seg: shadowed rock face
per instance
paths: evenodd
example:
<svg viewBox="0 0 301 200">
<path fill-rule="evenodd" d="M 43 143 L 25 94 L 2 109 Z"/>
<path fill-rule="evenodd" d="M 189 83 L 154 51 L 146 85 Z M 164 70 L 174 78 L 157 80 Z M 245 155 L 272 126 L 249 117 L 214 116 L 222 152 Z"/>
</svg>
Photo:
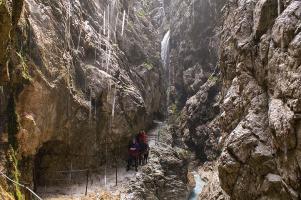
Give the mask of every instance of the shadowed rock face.
<svg viewBox="0 0 301 200">
<path fill-rule="evenodd" d="M 197 153 L 198 158 L 203 161 L 207 160 L 211 160 L 217 157 L 219 153 L 217 145 L 220 133 L 215 119 L 219 113 L 219 104 L 218 106 L 220 88 L 219 71 L 217 67 L 218 53 L 218 33 L 220 22 L 221 9 L 225 1 L 172 1 L 165 2 L 166 6 L 167 20 L 170 24 L 171 37 L 170 48 L 170 61 L 168 66 L 170 71 L 170 108 L 178 108 L 172 113 L 178 117 L 177 124 L 177 132 L 175 138 L 175 143 L 181 145 L 185 144 Z"/>
<path fill-rule="evenodd" d="M 199 91 L 201 86 L 205 83 L 216 67 L 217 57 L 217 45 L 218 39 L 216 26 L 219 24 L 219 12 L 223 4 L 223 1 L 170 1 L 166 6 L 167 19 L 170 25 L 171 34 L 170 51 L 170 60 L 169 67 L 171 71 L 171 86 L 173 86 L 175 91 L 171 95 L 171 102 L 176 104 L 180 110 L 184 105 L 188 98 L 194 95 Z"/>
<path fill-rule="evenodd" d="M 139 130 L 147 128 L 155 117 L 160 117 L 162 112 L 165 98 L 160 57 L 160 42 L 157 31 L 154 27 L 160 26 L 161 11 L 157 10 L 157 4 L 137 1 L 94 1 L 90 0 L 68 1 L 54 1 L 26 0 L 18 24 L 15 44 L 17 54 L 4 56 L 1 48 L 0 64 L 5 67 L 6 62 L 5 58 L 10 56 L 12 66 L 11 77 L 0 76 L 12 82 L 18 77 L 17 65 L 31 82 L 23 87 L 16 93 L 16 111 L 19 117 L 20 127 L 17 137 L 21 156 L 33 158 L 36 153 L 45 158 L 38 158 L 40 163 L 37 167 L 46 165 L 55 160 L 62 160 L 73 163 L 73 168 L 94 167 L 104 163 L 104 149 L 107 143 L 108 152 L 111 153 L 120 146 L 126 145 L 129 138 Z M 51 160 L 47 153 L 55 151 L 56 144 L 65 150 L 61 158 Z M 1 31 L 1 44 L 5 48 L 9 27 Z M 48 168 L 49 173 L 60 169 L 61 165 Z M 124 30 L 122 35 L 123 11 L 126 10 Z M 11 17 L 8 12 L 7 21 Z M 5 69 L 1 67 L 2 75 Z M 8 91 L 10 86 L 3 89 Z"/>
<path fill-rule="evenodd" d="M 301 1 L 281 1 L 279 6 L 276 1 L 262 0 L 253 1 L 245 1 L 229 2 L 225 8 L 223 29 L 221 37 L 220 58 L 220 67 L 224 83 L 222 88 L 223 100 L 222 106 L 221 129 L 223 133 L 224 148 L 220 158 L 219 173 L 222 188 L 234 199 L 300 199 L 301 189 L 300 181 L 301 175 L 300 144 L 300 97 L 300 47 Z"/>
</svg>

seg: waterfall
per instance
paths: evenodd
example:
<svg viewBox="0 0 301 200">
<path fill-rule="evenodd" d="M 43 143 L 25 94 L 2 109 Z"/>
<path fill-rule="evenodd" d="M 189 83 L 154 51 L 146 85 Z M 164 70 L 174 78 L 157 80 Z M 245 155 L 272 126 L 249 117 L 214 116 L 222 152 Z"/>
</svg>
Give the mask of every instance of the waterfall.
<svg viewBox="0 0 301 200">
<path fill-rule="evenodd" d="M 165 35 L 162 41 L 161 42 L 161 57 L 163 64 L 164 68 L 166 68 L 168 64 L 169 54 L 169 49 L 170 33 L 170 29 Z"/>
<path fill-rule="evenodd" d="M 193 190 L 190 194 L 188 198 L 188 200 L 196 200 L 200 198 L 198 198 L 199 194 L 202 192 L 204 185 L 205 187 L 205 182 L 203 181 L 198 173 L 194 172 L 195 186 Z"/>
<path fill-rule="evenodd" d="M 168 109 L 170 102 L 170 87 L 171 82 L 170 80 L 171 76 L 169 66 L 168 67 L 169 61 L 169 51 L 170 35 L 170 31 L 171 30 L 167 31 L 163 38 L 163 39 L 161 42 L 161 58 L 163 65 L 163 67 L 165 71 L 167 83 L 167 90 L 166 95 L 167 93 L 166 106 L 167 111 L 166 115 L 168 118 L 169 114 L 169 109 Z"/>
<path fill-rule="evenodd" d="M 124 32 L 125 18 L 126 14 L 125 9 L 123 13 L 122 26 L 121 35 L 122 37 Z"/>
</svg>

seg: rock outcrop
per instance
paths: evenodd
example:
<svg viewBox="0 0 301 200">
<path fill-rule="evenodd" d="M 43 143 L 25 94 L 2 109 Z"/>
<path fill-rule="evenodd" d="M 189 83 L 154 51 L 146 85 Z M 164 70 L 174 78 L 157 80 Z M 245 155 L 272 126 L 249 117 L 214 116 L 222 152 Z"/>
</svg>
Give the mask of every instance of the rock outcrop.
<svg viewBox="0 0 301 200">
<path fill-rule="evenodd" d="M 170 97 L 169 106 L 170 113 L 176 118 L 177 130 L 175 136 L 175 143 L 179 145 L 186 144 L 189 148 L 197 153 L 199 159 L 203 161 L 215 159 L 219 155 L 218 140 L 220 133 L 215 119 L 219 113 L 219 94 L 221 83 L 219 80 L 219 71 L 217 65 L 218 55 L 219 29 L 221 13 L 220 11 L 225 1 L 165 1 L 166 12 L 171 34 L 169 60 L 168 66 L 170 79 L 168 89 Z"/>
<path fill-rule="evenodd" d="M 219 175 L 222 188 L 234 199 L 300 199 L 301 189 L 300 181 L 301 175 L 300 144 L 300 84 L 301 80 L 300 73 L 300 47 L 301 1 L 285 1 L 255 0 L 253 1 L 232 1 L 227 3 L 224 9 L 224 21 L 221 39 L 220 69 L 222 73 L 222 80 L 223 84 L 222 91 L 223 96 L 222 111 L 222 116 L 220 121 L 224 144 L 223 152 L 219 160 Z"/>
<path fill-rule="evenodd" d="M 136 1 L 55 1 L 26 0 L 13 2 L 9 0 L 0 2 L 0 9 L 4 11 L 2 23 L 8 26 L 1 25 L 1 50 L 0 54 L 1 74 L 1 92 L 4 85 L 3 101 L 1 101 L 1 115 L 7 123 L 1 124 L 2 129 L 0 134 L 7 135 L 10 129 L 9 123 L 10 119 L 5 112 L 5 107 L 11 108 L 16 125 L 16 137 L 18 154 L 22 159 L 21 166 L 24 176 L 24 181 L 31 183 L 36 179 L 35 183 L 46 182 L 51 179 L 58 178 L 56 170 L 68 170 L 71 164 L 74 169 L 93 168 L 110 161 L 108 155 L 116 154 L 116 149 L 124 147 L 128 139 L 140 129 L 144 129 L 151 125 L 153 118 L 162 116 L 165 98 L 160 55 L 160 42 L 156 27 L 160 26 L 160 10 L 156 10 L 156 0 L 152 3 Z M 14 40 L 10 40 L 9 33 L 15 31 Z M 31 174 L 33 167 L 36 174 Z M 4 7 L 11 6 L 10 10 Z M 9 48 L 9 43 L 14 48 Z"/>
</svg>

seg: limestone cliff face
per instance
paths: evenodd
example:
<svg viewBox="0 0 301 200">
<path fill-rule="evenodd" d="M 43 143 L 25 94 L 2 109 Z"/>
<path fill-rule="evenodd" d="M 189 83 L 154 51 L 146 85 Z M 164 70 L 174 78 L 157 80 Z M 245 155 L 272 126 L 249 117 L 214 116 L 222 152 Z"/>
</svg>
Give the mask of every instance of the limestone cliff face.
<svg viewBox="0 0 301 200">
<path fill-rule="evenodd" d="M 94 1 L 90 0 L 70 1 L 53 1 L 25 0 L 22 11 L 19 22 L 15 24 L 17 32 L 16 40 L 11 42 L 16 46 L 16 52 L 12 55 L 1 51 L 0 60 L 4 91 L 9 91 L 13 88 L 8 84 L 21 76 L 27 80 L 27 84 L 22 84 L 22 88 L 14 88 L 12 93 L 16 104 L 15 109 L 18 116 L 19 128 L 16 136 L 20 155 L 31 158 L 27 162 L 29 174 L 35 162 L 40 174 L 51 177 L 56 170 L 68 169 L 71 162 L 74 168 L 94 167 L 104 163 L 105 145 L 111 155 L 130 138 L 137 131 L 148 127 L 154 117 L 159 117 L 163 111 L 163 107 L 165 98 L 162 77 L 162 69 L 160 59 L 160 43 L 155 27 L 160 26 L 160 21 L 156 17 L 160 16 L 160 11 L 153 11 L 156 7 L 155 3 L 135 1 Z M 5 46 L 9 39 L 8 33 L 10 28 L 1 26 L 1 45 Z M 7 20 L 15 21 L 14 17 L 8 15 Z M 11 66 L 11 72 L 6 65 L 8 59 Z M 5 103 L 10 95 L 4 94 Z M 3 124 L 4 133 L 7 129 L 7 124 Z M 4 111 L 1 116 L 7 118 Z M 10 5 L 11 1 L 3 1 Z"/>
<path fill-rule="evenodd" d="M 215 119 L 219 113 L 219 104 L 218 106 L 220 85 L 219 76 L 219 71 L 217 66 L 218 54 L 218 43 L 219 41 L 218 28 L 220 24 L 221 9 L 225 1 L 165 1 L 166 22 L 169 21 L 171 34 L 170 45 L 169 62 L 167 66 L 169 70 L 169 85 L 168 89 L 170 97 L 169 106 L 170 112 L 178 118 L 177 123 L 177 132 L 175 135 L 175 143 L 180 145 L 184 143 L 197 153 L 199 158 L 204 161 L 210 159 L 214 159 L 218 154 L 217 140 L 220 134 Z"/>
<path fill-rule="evenodd" d="M 301 176 L 300 121 L 300 85 L 301 81 L 300 72 L 300 49 L 301 1 L 286 1 L 254 0 L 252 1 L 229 1 L 224 9 L 224 21 L 221 39 L 220 67 L 222 74 L 223 87 L 222 92 L 223 96 L 221 126 L 223 133 L 224 148 L 220 158 L 219 173 L 222 188 L 234 199 L 300 199 L 301 189 L 300 180 Z"/>
</svg>

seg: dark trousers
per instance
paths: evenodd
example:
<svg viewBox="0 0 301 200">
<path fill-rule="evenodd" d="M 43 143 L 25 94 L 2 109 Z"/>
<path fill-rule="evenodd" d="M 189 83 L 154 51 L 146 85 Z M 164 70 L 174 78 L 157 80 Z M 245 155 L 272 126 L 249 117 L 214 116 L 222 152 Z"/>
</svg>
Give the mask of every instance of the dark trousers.
<svg viewBox="0 0 301 200">
<path fill-rule="evenodd" d="M 128 158 L 127 166 L 127 170 L 130 170 L 131 166 L 134 164 L 136 172 L 138 168 L 138 157 L 132 156 L 130 155 Z"/>
</svg>

